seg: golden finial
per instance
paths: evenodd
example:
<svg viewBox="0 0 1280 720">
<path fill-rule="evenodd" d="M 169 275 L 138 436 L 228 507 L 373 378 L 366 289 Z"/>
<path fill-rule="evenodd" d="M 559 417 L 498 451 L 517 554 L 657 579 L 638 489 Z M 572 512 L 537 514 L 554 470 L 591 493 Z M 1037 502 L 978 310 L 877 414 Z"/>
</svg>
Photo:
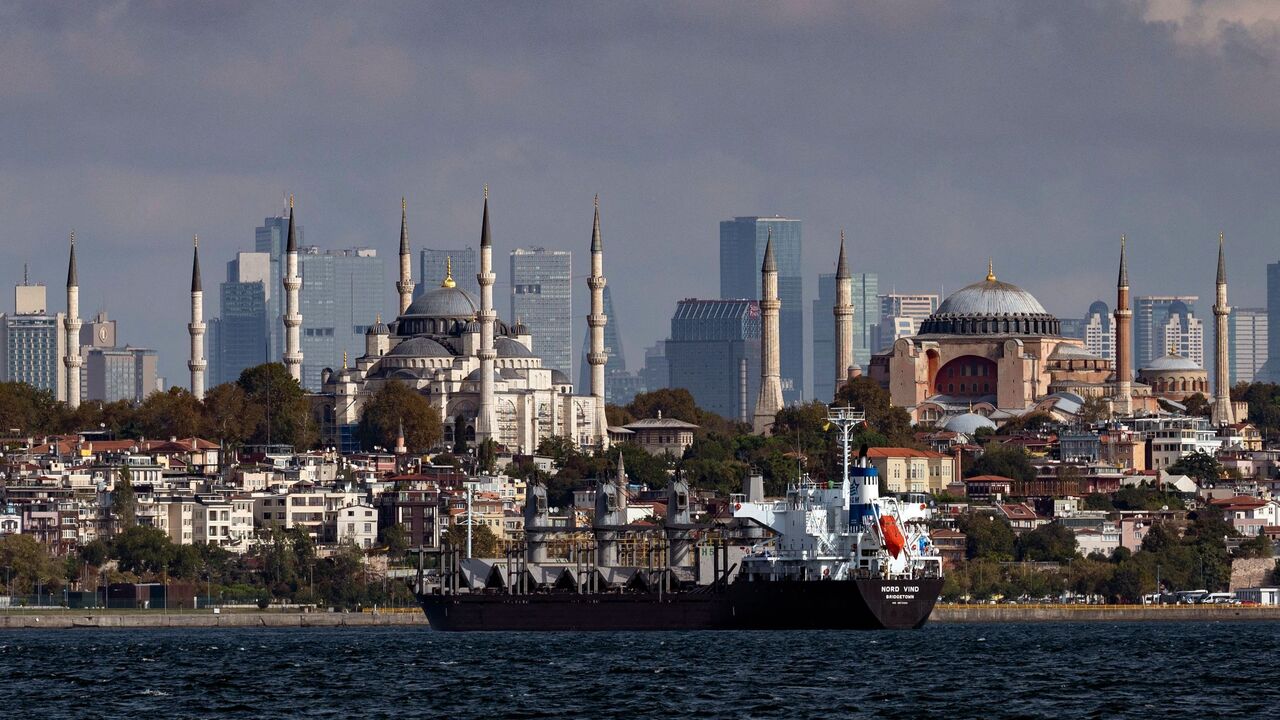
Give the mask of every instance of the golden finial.
<svg viewBox="0 0 1280 720">
<path fill-rule="evenodd" d="M 451 256 L 446 255 L 446 276 L 441 285 L 441 287 L 448 288 L 452 288 L 456 286 L 456 282 L 453 280 L 451 272 Z"/>
<path fill-rule="evenodd" d="M 483 195 L 485 200 L 487 200 L 489 191 L 487 183 L 483 185 Z"/>
<path fill-rule="evenodd" d="M 344 348 L 343 354 L 342 369 L 347 369 L 348 365 L 348 352 Z"/>
<path fill-rule="evenodd" d="M 996 277 L 993 270 L 993 259 L 989 257 L 989 262 L 988 273 L 986 277 L 986 282 L 996 282 Z"/>
<path fill-rule="evenodd" d="M 293 209 L 294 205 L 294 197 L 292 193 L 289 196 L 289 205 L 290 209 Z"/>
</svg>

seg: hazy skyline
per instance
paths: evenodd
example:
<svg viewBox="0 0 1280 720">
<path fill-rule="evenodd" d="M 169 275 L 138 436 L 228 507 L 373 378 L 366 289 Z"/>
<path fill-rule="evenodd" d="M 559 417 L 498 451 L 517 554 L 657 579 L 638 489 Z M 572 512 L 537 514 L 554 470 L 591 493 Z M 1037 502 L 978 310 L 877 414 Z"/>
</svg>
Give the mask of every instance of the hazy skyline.
<svg viewBox="0 0 1280 720">
<path fill-rule="evenodd" d="M 1280 5 L 1244 0 L 1033 4 L 1004 2 L 693 4 L 356 4 L 22 3 L 0 6 L 0 110 L 4 313 L 26 264 L 48 286 L 51 311 L 63 308 L 67 234 L 77 231 L 83 318 L 103 308 L 121 322 L 121 341 L 157 349 L 168 383 L 185 386 L 190 236 L 199 233 L 209 318 L 227 259 L 252 247 L 253 229 L 293 191 L 308 243 L 328 248 L 369 245 L 395 262 L 401 196 L 407 196 L 413 250 L 478 242 L 482 184 L 489 183 L 497 264 L 518 245 L 573 250 L 576 268 L 586 268 L 593 194 L 600 192 L 606 273 L 635 368 L 644 348 L 665 335 L 677 299 L 718 293 L 718 222 L 735 216 L 780 214 L 804 220 L 805 306 L 816 296 L 817 274 L 833 270 L 840 227 L 846 228 L 853 270 L 880 272 L 882 291 L 951 291 L 983 277 L 989 255 L 1000 278 L 1023 286 L 1059 317 L 1079 317 L 1097 297 L 1113 305 L 1118 235 L 1128 235 L 1133 294 L 1212 294 L 1217 232 L 1226 232 L 1232 305 L 1263 306 L 1266 262 L 1275 262 L 1280 178 Z M 585 280 L 575 276 L 574 314 L 587 311 Z M 384 315 L 394 314 L 394 291 L 388 281 Z"/>
</svg>

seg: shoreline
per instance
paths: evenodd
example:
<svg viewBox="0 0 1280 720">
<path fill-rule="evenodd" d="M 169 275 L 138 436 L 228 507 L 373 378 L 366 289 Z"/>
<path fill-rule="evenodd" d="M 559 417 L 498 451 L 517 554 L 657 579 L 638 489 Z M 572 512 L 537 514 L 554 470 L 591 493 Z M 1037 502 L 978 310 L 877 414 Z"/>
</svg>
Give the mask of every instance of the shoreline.
<svg viewBox="0 0 1280 720">
<path fill-rule="evenodd" d="M 1158 622 L 1181 621 L 1205 622 L 1214 621 L 1245 621 L 1268 622 L 1280 621 L 1280 606 L 1198 605 L 960 605 L 938 603 L 930 616 L 930 622 L 947 623 L 1024 623 L 1047 622 Z"/>
<path fill-rule="evenodd" d="M 90 613 L 64 612 L 9 614 L 0 614 L 0 630 L 17 629 L 134 629 L 161 628 L 335 628 L 413 626 L 427 626 L 426 616 L 420 610 L 395 612 L 331 613 L 326 612 L 294 613 L 285 612 L 239 613 L 155 613 L 151 612 L 129 613 Z"/>
</svg>

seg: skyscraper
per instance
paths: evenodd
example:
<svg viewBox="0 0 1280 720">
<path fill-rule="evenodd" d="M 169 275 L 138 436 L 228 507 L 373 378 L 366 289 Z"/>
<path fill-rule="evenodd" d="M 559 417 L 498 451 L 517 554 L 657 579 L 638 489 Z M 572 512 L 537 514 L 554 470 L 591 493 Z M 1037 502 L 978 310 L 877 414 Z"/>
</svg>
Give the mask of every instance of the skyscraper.
<svg viewBox="0 0 1280 720">
<path fill-rule="evenodd" d="M 1159 357 L 1171 352 L 1191 360 L 1202 368 L 1206 368 L 1204 348 L 1204 329 L 1202 321 L 1194 315 L 1193 310 L 1182 303 L 1176 301 L 1168 306 L 1163 322 L 1154 328 L 1153 347 L 1163 348 L 1163 352 L 1153 357 Z"/>
<path fill-rule="evenodd" d="M 57 400 L 66 400 L 66 369 L 64 362 L 66 333 L 63 327 L 64 313 L 48 314 L 44 285 L 25 283 L 15 287 L 15 309 L 27 311 L 0 316 L 0 381 L 24 382 L 39 389 L 50 391 Z"/>
<path fill-rule="evenodd" d="M 793 218 L 748 216 L 720 222 L 720 298 L 725 299 L 760 299 L 760 274 L 766 243 L 771 232 L 778 272 L 781 365 L 780 369 L 784 403 L 798 402 L 804 395 L 806 374 L 804 365 L 805 343 L 804 301 L 802 267 L 802 221 Z"/>
<path fill-rule="evenodd" d="M 1229 320 L 1229 330 L 1230 364 L 1229 381 L 1232 386 L 1238 383 L 1252 383 L 1259 377 L 1267 360 L 1269 339 L 1268 335 L 1269 321 L 1267 308 L 1233 308 Z"/>
<path fill-rule="evenodd" d="M 113 402 L 121 400 L 140 402 L 156 389 L 157 379 L 157 354 L 155 350 L 127 346 L 123 348 L 107 347 L 91 347 L 86 350 L 86 399 Z"/>
<path fill-rule="evenodd" d="M 753 416 L 759 387 L 760 363 L 761 310 L 757 300 L 707 300 L 688 299 L 679 301 L 671 321 L 671 338 L 665 342 L 665 354 L 669 369 L 668 387 L 688 389 L 698 406 L 733 420 L 749 422 Z"/>
<path fill-rule="evenodd" d="M 1267 348 L 1267 358 L 1263 367 L 1258 373 L 1254 381 L 1280 383 L 1280 262 L 1267 264 L 1267 325 L 1268 329 Z M 1270 328 L 1278 328 L 1274 333 Z"/>
<path fill-rule="evenodd" d="M 814 399 L 825 402 L 834 397 L 835 385 L 835 360 L 834 325 L 829 319 L 835 300 L 836 286 L 835 273 L 818 275 L 817 296 L 812 303 L 811 318 L 812 322 L 813 389 Z M 855 302 L 855 315 L 858 309 Z"/>
<path fill-rule="evenodd" d="M 287 209 L 279 215 L 265 218 L 262 226 L 255 228 L 255 252 L 265 253 L 269 259 L 269 276 L 264 279 L 266 308 L 268 319 L 267 329 L 269 344 L 266 356 L 273 359 L 280 358 L 283 351 L 283 294 L 282 289 L 283 269 L 283 259 L 287 242 L 289 219 Z M 303 226 L 299 224 L 294 228 L 299 243 L 303 242 L 304 237 Z"/>
<path fill-rule="evenodd" d="M 573 319 L 570 252 L 549 250 L 539 248 L 515 249 L 510 255 L 511 299 L 511 319 L 526 325 L 531 331 L 534 354 L 543 359 L 543 365 L 569 374 L 573 372 L 571 335 Z"/>
<path fill-rule="evenodd" d="M 1084 330 L 1083 337 L 1086 349 L 1091 353 L 1108 360 L 1115 361 L 1115 329 L 1112 315 L 1109 308 L 1105 302 L 1100 299 L 1091 304 L 1084 319 Z"/>
<path fill-rule="evenodd" d="M 879 317 L 875 335 L 875 352 L 880 352 L 889 348 L 898 338 L 912 336 L 918 333 L 921 323 L 936 311 L 939 301 L 939 296 L 935 294 L 908 294 L 892 292 L 878 295 Z"/>
<path fill-rule="evenodd" d="M 275 357 L 271 352 L 271 329 L 275 324 L 271 309 L 271 298 L 278 295 L 271 280 L 277 264 L 267 252 L 241 252 L 227 264 L 227 281 L 219 285 L 219 319 L 215 340 L 211 335 L 210 354 L 218 358 L 214 365 L 213 385 L 236 381 L 244 369 L 264 363 Z"/>
<path fill-rule="evenodd" d="M 1140 369 L 1147 366 L 1153 359 L 1164 356 L 1170 349 L 1165 335 L 1170 334 L 1170 339 L 1176 339 L 1173 327 L 1166 328 L 1171 312 L 1178 314 L 1181 320 L 1178 332 L 1191 331 L 1189 319 L 1195 316 L 1195 305 L 1199 296 L 1182 296 L 1141 296 L 1136 298 L 1134 313 L 1134 354 L 1135 368 Z M 1194 360 L 1203 368 L 1203 329 L 1201 326 L 1198 344 L 1201 356 L 1197 359 L 1182 352 L 1182 344 L 1178 346 L 1179 354 Z M 1199 319 L 1194 323 L 1199 328 Z"/>
<path fill-rule="evenodd" d="M 419 280 L 414 290 L 415 299 L 426 290 L 435 289 L 446 275 L 446 264 L 451 262 L 452 274 L 457 286 L 475 298 L 479 298 L 480 290 L 477 278 L 477 257 L 475 248 L 438 249 L 426 248 L 419 252 Z"/>
<path fill-rule="evenodd" d="M 854 361 L 862 370 L 864 374 L 868 371 L 871 355 L 875 350 L 873 332 L 877 323 L 879 313 L 878 292 L 878 275 L 874 273 L 852 273 L 852 284 L 854 311 L 853 322 L 854 346 Z"/>
</svg>

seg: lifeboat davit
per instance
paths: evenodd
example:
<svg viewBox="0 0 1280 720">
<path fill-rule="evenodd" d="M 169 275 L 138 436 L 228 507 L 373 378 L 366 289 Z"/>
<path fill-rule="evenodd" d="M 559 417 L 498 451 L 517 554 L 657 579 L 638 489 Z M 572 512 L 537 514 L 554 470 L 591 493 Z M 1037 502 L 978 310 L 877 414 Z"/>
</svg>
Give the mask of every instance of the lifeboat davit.
<svg viewBox="0 0 1280 720">
<path fill-rule="evenodd" d="M 879 524 L 886 548 L 893 558 L 897 558 L 905 546 L 905 539 L 896 522 L 892 516 L 882 515 L 879 520 Z"/>
</svg>

